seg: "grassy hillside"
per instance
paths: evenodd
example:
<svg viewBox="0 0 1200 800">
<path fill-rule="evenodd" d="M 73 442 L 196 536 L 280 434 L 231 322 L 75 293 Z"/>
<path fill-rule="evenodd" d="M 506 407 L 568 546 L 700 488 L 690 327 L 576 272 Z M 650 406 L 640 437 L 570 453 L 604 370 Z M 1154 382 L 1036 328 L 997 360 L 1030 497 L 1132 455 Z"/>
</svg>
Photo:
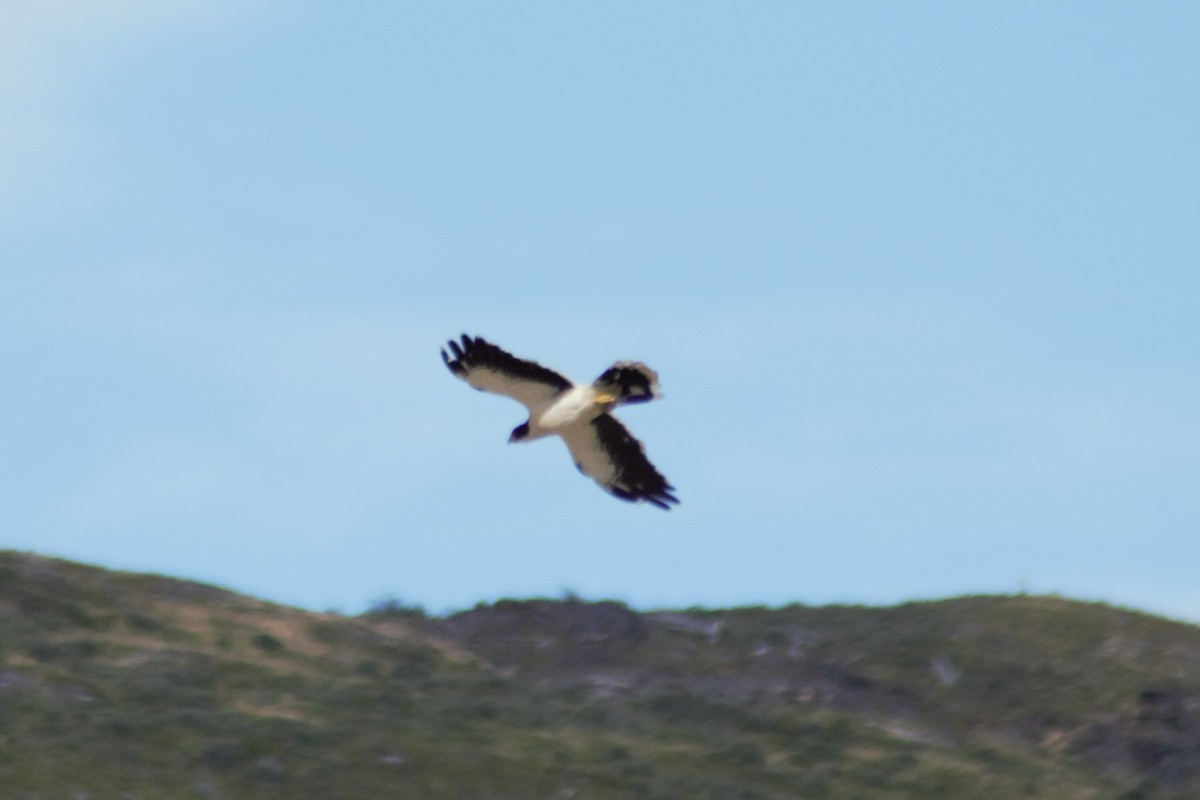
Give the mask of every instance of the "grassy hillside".
<svg viewBox="0 0 1200 800">
<path fill-rule="evenodd" d="M 566 800 L 621 798 L 975 798 L 1178 799 L 1200 797 L 1200 629 L 1128 611 L 1048 597 L 975 597 L 886 608 L 842 607 L 634 612 L 619 604 L 562 600 L 505 601 L 439 619 L 396 605 L 354 618 L 287 608 L 202 585 L 155 576 L 117 573 L 31 555 L 0 551 L 0 795 L 6 800 L 200 798 L 559 798 Z"/>
</svg>

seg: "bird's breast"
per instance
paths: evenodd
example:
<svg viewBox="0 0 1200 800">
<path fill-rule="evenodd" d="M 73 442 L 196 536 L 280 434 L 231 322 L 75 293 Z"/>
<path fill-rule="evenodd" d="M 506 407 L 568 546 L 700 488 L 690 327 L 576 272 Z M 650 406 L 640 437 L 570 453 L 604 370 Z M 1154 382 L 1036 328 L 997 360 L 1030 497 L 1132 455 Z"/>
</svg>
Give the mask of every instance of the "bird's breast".
<svg viewBox="0 0 1200 800">
<path fill-rule="evenodd" d="M 594 401 L 594 393 L 591 386 L 580 386 L 567 391 L 543 411 L 535 420 L 537 427 L 549 431 L 555 431 L 577 423 L 589 421 L 603 411 Z"/>
</svg>

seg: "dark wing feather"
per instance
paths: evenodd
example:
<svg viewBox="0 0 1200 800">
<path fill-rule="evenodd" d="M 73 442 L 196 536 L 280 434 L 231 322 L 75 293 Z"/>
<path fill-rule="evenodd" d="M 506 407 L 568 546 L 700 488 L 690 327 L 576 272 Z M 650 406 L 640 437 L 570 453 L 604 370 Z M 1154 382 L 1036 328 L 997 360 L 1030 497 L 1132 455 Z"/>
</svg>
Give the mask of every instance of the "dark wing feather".
<svg viewBox="0 0 1200 800">
<path fill-rule="evenodd" d="M 649 461 L 645 455 L 643 445 L 615 417 L 603 413 L 589 423 L 573 426 L 561 434 L 581 472 L 591 477 L 604 489 L 619 498 L 633 502 L 644 500 L 662 509 L 668 509 L 679 501 L 672 493 L 674 489 Z"/>
<path fill-rule="evenodd" d="M 460 341 L 448 341 L 449 355 L 444 348 L 441 352 L 443 361 L 451 372 L 478 390 L 500 394 L 517 400 L 530 409 L 571 388 L 573 384 L 563 376 L 534 362 L 517 358 L 481 337 L 472 337 L 463 334 Z"/>
</svg>

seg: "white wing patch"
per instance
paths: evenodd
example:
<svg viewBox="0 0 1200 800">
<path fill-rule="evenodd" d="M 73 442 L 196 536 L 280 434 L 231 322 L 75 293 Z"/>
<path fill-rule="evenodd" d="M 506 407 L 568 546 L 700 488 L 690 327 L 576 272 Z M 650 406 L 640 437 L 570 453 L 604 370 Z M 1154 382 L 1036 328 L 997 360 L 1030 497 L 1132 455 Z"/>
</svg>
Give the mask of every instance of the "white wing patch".
<svg viewBox="0 0 1200 800">
<path fill-rule="evenodd" d="M 460 343 L 452 340 L 447 343 L 453 358 L 443 348 L 442 353 L 443 361 L 452 373 L 476 389 L 513 398 L 532 412 L 574 385 L 561 375 L 532 361 L 520 359 L 481 338 L 462 335 Z"/>
<path fill-rule="evenodd" d="M 645 501 L 664 509 L 680 502 L 672 493 L 674 489 L 649 461 L 644 454 L 644 447 L 616 418 L 608 414 L 602 414 L 590 422 L 570 426 L 559 431 L 580 471 L 592 478 L 597 484 L 616 497 L 632 502 Z"/>
</svg>

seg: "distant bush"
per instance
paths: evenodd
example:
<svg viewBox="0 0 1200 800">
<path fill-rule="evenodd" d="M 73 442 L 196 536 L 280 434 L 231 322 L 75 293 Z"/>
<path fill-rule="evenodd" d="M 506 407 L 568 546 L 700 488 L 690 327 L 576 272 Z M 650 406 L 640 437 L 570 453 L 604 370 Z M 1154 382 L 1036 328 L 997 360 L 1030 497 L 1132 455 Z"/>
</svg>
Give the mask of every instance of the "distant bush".
<svg viewBox="0 0 1200 800">
<path fill-rule="evenodd" d="M 247 762 L 254 756 L 254 752 L 239 742 L 226 741 L 213 744 L 206 748 L 203 754 L 203 760 L 208 767 L 221 770 L 228 769 Z"/>
<path fill-rule="evenodd" d="M 273 654 L 281 653 L 285 649 L 283 644 L 278 638 L 266 633 L 261 633 L 254 636 L 251 641 L 259 648 L 266 653 Z"/>
<path fill-rule="evenodd" d="M 129 611 L 124 616 L 124 621 L 129 628 L 144 632 L 152 632 L 161 630 L 164 626 L 160 621 L 154 618 L 136 611 Z"/>
<path fill-rule="evenodd" d="M 93 630 L 103 630 L 110 626 L 112 621 L 112 615 L 99 614 L 82 603 L 58 597 L 48 593 L 30 593 L 17 593 L 15 603 L 27 620 L 34 623 L 43 630 L 60 630 L 72 627 L 81 627 Z"/>
<path fill-rule="evenodd" d="M 28 651 L 30 656 L 36 660 L 45 663 L 52 662 L 75 661 L 95 656 L 101 649 L 99 644 L 90 640 L 73 640 L 59 643 L 47 642 L 36 642 L 29 647 Z"/>
<path fill-rule="evenodd" d="M 789 645 L 789 638 L 787 634 L 777 629 L 767 630 L 764 639 L 766 644 L 774 648 L 781 648 Z"/>
<path fill-rule="evenodd" d="M 726 702 L 711 700 L 700 695 L 685 691 L 671 691 L 648 698 L 643 704 L 646 709 L 671 722 L 736 723 L 746 720 L 748 714 L 744 709 Z"/>
<path fill-rule="evenodd" d="M 764 765 L 766 761 L 762 748 L 752 742 L 735 742 L 716 749 L 713 753 L 714 758 L 724 763 L 741 767 L 759 767 Z"/>
<path fill-rule="evenodd" d="M 369 659 L 360 659 L 355 668 L 356 674 L 363 677 L 372 678 L 378 678 L 383 674 L 380 665 L 377 661 Z"/>
<path fill-rule="evenodd" d="M 389 596 L 372 602 L 365 616 L 372 617 L 395 617 L 412 620 L 423 620 L 427 618 L 427 614 L 424 608 L 418 604 L 408 603 L 394 596 Z"/>
<path fill-rule="evenodd" d="M 827 763 L 841 757 L 844 747 L 843 741 L 834 736 L 823 735 L 804 739 L 799 745 L 788 757 L 790 763 L 797 766 L 804 766 L 821 763 Z"/>
<path fill-rule="evenodd" d="M 463 718 L 467 719 L 490 720 L 495 719 L 499 716 L 499 712 L 493 703 L 486 701 L 478 701 L 478 702 L 466 704 L 461 708 L 460 712 Z"/>
<path fill-rule="evenodd" d="M 628 761 L 631 755 L 627 747 L 619 745 L 614 745 L 605 752 L 603 757 L 605 761 L 615 762 L 618 761 Z"/>
<path fill-rule="evenodd" d="M 408 682 L 418 682 L 429 678 L 433 673 L 430 662 L 418 660 L 405 660 L 393 664 L 389 674 L 393 680 Z"/>
<path fill-rule="evenodd" d="M 307 629 L 309 638 L 316 642 L 327 645 L 337 644 L 345 635 L 345 627 L 336 622 L 328 620 L 314 620 L 308 624 Z"/>
</svg>

